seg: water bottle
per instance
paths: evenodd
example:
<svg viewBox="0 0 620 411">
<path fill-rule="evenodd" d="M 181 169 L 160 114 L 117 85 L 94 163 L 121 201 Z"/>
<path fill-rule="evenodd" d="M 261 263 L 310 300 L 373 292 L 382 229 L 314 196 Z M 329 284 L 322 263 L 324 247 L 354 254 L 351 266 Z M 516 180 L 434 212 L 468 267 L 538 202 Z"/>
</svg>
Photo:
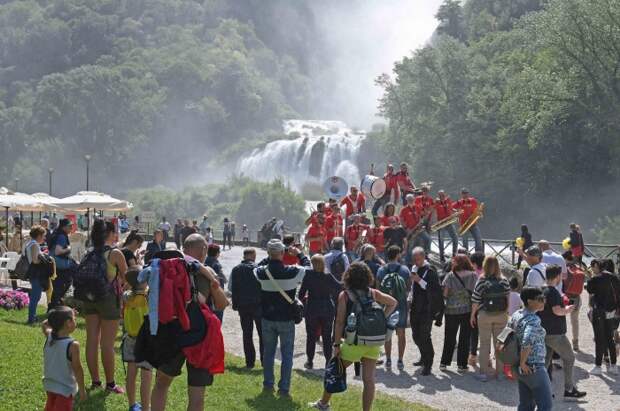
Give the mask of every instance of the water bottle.
<svg viewBox="0 0 620 411">
<path fill-rule="evenodd" d="M 346 344 L 351 345 L 355 344 L 356 332 L 356 317 L 354 313 L 352 313 L 348 316 L 345 331 L 346 334 L 345 339 Z"/>
<path fill-rule="evenodd" d="M 386 341 L 392 340 L 391 339 L 394 331 L 399 321 L 400 315 L 398 310 L 396 310 L 388 317 L 387 322 Z"/>
</svg>

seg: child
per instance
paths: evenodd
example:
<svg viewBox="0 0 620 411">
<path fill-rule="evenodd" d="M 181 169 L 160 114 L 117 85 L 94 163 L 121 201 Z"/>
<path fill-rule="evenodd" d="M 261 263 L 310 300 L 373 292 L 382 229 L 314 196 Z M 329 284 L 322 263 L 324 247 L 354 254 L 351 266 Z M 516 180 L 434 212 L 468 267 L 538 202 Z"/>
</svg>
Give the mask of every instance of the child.
<svg viewBox="0 0 620 411">
<path fill-rule="evenodd" d="M 79 343 L 69 337 L 76 328 L 75 312 L 71 308 L 64 306 L 59 306 L 48 312 L 48 319 L 42 323 L 42 331 L 46 338 L 44 349 L 44 368 L 43 385 L 47 393 L 45 411 L 71 411 L 73 407 L 73 397 L 79 392 L 79 401 L 84 401 L 86 397 L 83 369 L 80 360 L 80 354 Z"/>
<path fill-rule="evenodd" d="M 131 267 L 126 274 L 127 283 L 131 286 L 131 290 L 125 292 L 123 295 L 124 306 L 123 311 L 124 326 L 125 332 L 122 343 L 122 360 L 127 363 L 126 389 L 129 405 L 129 411 L 148 411 L 150 408 L 150 392 L 152 376 L 152 366 L 147 362 L 135 363 L 134 349 L 137 336 L 144 320 L 144 316 L 148 313 L 148 302 L 146 296 L 146 284 L 138 282 L 139 267 Z M 141 403 L 136 403 L 136 381 L 138 368 L 140 368 L 141 380 L 140 393 Z"/>
<path fill-rule="evenodd" d="M 508 312 L 509 318 L 515 312 L 521 308 L 521 301 L 519 289 L 519 281 L 517 277 L 513 276 L 509 282 L 510 289 L 509 300 Z"/>
</svg>

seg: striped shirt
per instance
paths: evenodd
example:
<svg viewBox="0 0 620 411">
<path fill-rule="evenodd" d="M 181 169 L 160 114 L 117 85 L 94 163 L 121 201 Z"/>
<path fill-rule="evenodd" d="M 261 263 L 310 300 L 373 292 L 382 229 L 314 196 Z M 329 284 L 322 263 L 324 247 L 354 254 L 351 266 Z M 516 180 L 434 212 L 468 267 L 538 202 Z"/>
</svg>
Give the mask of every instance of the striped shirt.
<svg viewBox="0 0 620 411">
<path fill-rule="evenodd" d="M 294 307 L 283 297 L 279 291 L 280 287 L 294 302 L 297 288 L 301 283 L 305 275 L 306 268 L 299 266 L 285 266 L 282 261 L 274 260 L 269 260 L 267 265 L 257 267 L 254 271 L 256 277 L 260 283 L 261 289 L 262 318 L 272 321 L 294 321 Z M 267 268 L 274 279 L 273 282 L 266 273 Z"/>
</svg>

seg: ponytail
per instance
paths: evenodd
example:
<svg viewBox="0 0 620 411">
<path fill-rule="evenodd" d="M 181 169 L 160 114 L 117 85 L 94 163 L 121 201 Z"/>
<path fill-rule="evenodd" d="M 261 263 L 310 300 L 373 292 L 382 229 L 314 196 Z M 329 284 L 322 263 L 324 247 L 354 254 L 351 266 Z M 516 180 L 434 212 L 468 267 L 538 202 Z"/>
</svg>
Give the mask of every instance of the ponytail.
<svg viewBox="0 0 620 411">
<path fill-rule="evenodd" d="M 54 343 L 54 340 L 58 339 L 58 334 L 62 329 L 67 321 L 73 319 L 73 311 L 70 307 L 64 306 L 59 306 L 49 311 L 47 321 L 51 329 L 51 334 L 52 338 L 49 344 L 51 347 Z"/>
<path fill-rule="evenodd" d="M 91 232 L 91 239 L 94 249 L 103 249 L 106 240 L 109 234 L 115 232 L 115 227 L 113 223 L 105 221 L 101 219 L 97 219 L 93 224 Z"/>
</svg>

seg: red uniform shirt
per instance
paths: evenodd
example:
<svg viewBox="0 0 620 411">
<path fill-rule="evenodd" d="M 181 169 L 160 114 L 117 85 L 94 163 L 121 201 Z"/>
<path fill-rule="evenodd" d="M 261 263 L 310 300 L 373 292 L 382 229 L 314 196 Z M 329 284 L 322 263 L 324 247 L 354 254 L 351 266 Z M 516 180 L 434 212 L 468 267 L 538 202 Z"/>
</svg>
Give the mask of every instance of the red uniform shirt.
<svg viewBox="0 0 620 411">
<path fill-rule="evenodd" d="M 471 216 L 478 206 L 478 203 L 476 199 L 472 197 L 465 199 L 461 199 L 454 203 L 454 209 L 461 209 L 464 211 L 461 215 L 459 219 L 461 225 Z"/>
<path fill-rule="evenodd" d="M 396 218 L 397 222 L 399 223 L 401 219 L 397 215 L 391 216 L 384 216 L 386 215 L 379 217 L 379 219 L 381 226 L 386 227 L 390 226 L 390 220 L 389 222 L 390 217 L 392 217 Z"/>
<path fill-rule="evenodd" d="M 325 219 L 325 226 L 326 238 L 327 242 L 329 245 L 334 237 L 340 237 L 343 235 L 342 231 L 343 223 L 343 219 L 342 215 L 333 213 Z"/>
<path fill-rule="evenodd" d="M 418 209 L 423 215 L 427 215 L 433 211 L 434 206 L 434 202 L 433 198 L 427 195 L 423 195 L 415 198 L 415 204 Z"/>
<path fill-rule="evenodd" d="M 376 248 L 376 252 L 380 253 L 384 251 L 385 246 L 384 241 L 384 232 L 385 228 L 380 226 L 371 228 L 369 232 L 370 237 L 369 242 Z"/>
<path fill-rule="evenodd" d="M 309 251 L 312 253 L 319 253 L 323 252 L 323 247 L 325 239 L 325 233 L 324 228 L 317 223 L 313 223 L 308 229 L 306 236 L 307 238 L 318 237 L 321 239 L 317 240 L 309 240 Z"/>
<path fill-rule="evenodd" d="M 435 201 L 435 208 L 437 219 L 438 221 L 446 218 L 454 213 L 454 204 L 452 200 L 447 196 L 443 201 L 438 198 Z"/>
<path fill-rule="evenodd" d="M 366 208 L 365 203 L 365 199 L 364 195 L 359 191 L 354 201 L 350 194 L 343 198 L 340 203 L 341 206 L 345 205 L 345 213 L 347 218 L 353 214 L 360 213 L 364 212 Z"/>
<path fill-rule="evenodd" d="M 403 207 L 400 214 L 400 217 L 404 228 L 410 230 L 415 228 L 419 223 L 421 216 L 421 211 L 418 206 L 414 205 L 412 206 L 408 205 Z"/>
<path fill-rule="evenodd" d="M 397 178 L 397 182 L 399 187 L 402 191 L 409 193 L 414 191 L 414 186 L 413 181 L 412 181 L 408 172 L 402 173 L 404 172 L 400 171 L 396 174 Z"/>
<path fill-rule="evenodd" d="M 397 174 L 390 174 L 386 173 L 385 175 L 384 173 L 384 180 L 386 184 L 386 195 L 391 195 L 392 191 L 394 196 L 393 198 L 398 200 L 400 198 L 400 194 Z"/>
<path fill-rule="evenodd" d="M 285 266 L 295 265 L 299 265 L 300 261 L 297 255 L 294 255 L 287 252 L 285 252 L 283 256 L 282 261 Z"/>
<path fill-rule="evenodd" d="M 364 230 L 367 230 L 367 237 L 370 235 L 369 232 L 370 231 L 368 226 L 363 224 L 356 225 L 350 225 L 346 228 L 345 235 L 345 242 L 347 251 L 354 251 L 358 238 L 362 235 Z"/>
</svg>

